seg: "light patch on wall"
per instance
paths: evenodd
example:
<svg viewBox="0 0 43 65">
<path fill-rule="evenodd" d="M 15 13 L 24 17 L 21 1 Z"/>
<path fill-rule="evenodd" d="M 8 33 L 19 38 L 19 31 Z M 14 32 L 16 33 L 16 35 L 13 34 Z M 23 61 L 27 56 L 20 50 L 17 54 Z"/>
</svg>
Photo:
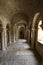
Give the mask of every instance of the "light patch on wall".
<svg viewBox="0 0 43 65">
<path fill-rule="evenodd" d="M 37 41 L 41 43 L 42 45 L 43 43 L 43 31 L 40 25 L 42 24 L 42 20 L 40 20 L 38 26 L 38 34 Z"/>
</svg>

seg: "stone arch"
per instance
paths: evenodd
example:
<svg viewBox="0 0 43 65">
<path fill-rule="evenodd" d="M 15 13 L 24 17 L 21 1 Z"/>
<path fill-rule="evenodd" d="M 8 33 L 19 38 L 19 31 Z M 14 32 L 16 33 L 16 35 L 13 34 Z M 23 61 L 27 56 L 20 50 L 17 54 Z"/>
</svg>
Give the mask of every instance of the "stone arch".
<svg viewBox="0 0 43 65">
<path fill-rule="evenodd" d="M 7 46 L 7 40 L 6 29 L 7 31 L 6 27 L 7 23 L 11 23 L 10 22 L 5 16 L 1 15 L 0 14 L 0 18 L 2 25 L 3 29 L 2 34 L 2 50 L 6 50 Z"/>
<path fill-rule="evenodd" d="M 36 13 L 33 19 L 31 32 L 31 45 L 33 49 L 36 47 L 37 37 L 37 33 L 39 20 L 43 19 L 41 18 L 41 14 L 39 12 L 37 13 Z"/>
<path fill-rule="evenodd" d="M 12 30 L 13 32 L 12 32 L 12 40 L 15 41 L 13 39 L 15 38 L 16 40 L 17 38 L 14 37 L 19 37 L 17 36 L 18 34 L 16 33 L 17 32 L 18 26 L 19 24 L 26 24 L 27 25 L 27 22 L 28 22 L 28 16 L 25 14 L 24 13 L 16 13 L 16 14 L 14 14 L 14 16 L 12 17 L 12 19 L 11 19 L 11 27 L 12 27 Z M 14 36 L 14 33 L 16 36 Z M 16 30 L 16 31 L 15 31 Z M 15 33 L 14 32 L 15 32 Z"/>
<path fill-rule="evenodd" d="M 13 37 L 14 35 L 13 39 L 14 37 L 14 43 L 18 38 L 19 40 L 19 31 L 21 27 L 23 27 L 25 31 L 24 36 L 25 40 L 26 38 L 26 29 L 27 23 L 23 20 L 22 20 L 18 22 L 14 25 L 13 30 Z"/>
<path fill-rule="evenodd" d="M 19 21 L 23 20 L 27 23 L 28 23 L 28 19 L 29 19 L 27 15 L 24 13 L 17 13 L 13 15 L 11 21 L 12 26 L 18 22 L 21 22 Z"/>
<path fill-rule="evenodd" d="M 20 39 L 24 39 L 24 38 L 25 34 L 24 36 L 25 32 L 25 27 L 26 26 L 22 25 L 18 27 L 18 38 Z"/>
</svg>

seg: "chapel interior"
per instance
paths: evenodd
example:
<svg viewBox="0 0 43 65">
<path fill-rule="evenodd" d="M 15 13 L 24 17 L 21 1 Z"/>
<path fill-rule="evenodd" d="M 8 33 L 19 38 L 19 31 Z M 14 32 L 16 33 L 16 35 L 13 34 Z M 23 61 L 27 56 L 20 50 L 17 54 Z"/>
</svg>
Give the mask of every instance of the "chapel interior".
<svg viewBox="0 0 43 65">
<path fill-rule="evenodd" d="M 43 0 L 0 0 L 0 65 L 43 65 Z"/>
</svg>

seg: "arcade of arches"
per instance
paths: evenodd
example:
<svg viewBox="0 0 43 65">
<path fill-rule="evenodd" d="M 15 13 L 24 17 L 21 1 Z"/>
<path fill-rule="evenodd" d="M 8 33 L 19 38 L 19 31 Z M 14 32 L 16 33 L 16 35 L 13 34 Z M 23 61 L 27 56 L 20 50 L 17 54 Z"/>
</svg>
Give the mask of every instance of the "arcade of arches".
<svg viewBox="0 0 43 65">
<path fill-rule="evenodd" d="M 43 65 L 43 10 L 42 3 L 43 5 L 42 1 L 40 1 L 40 5 L 38 5 L 39 1 L 40 0 L 37 0 L 37 2 L 33 0 L 34 1 L 28 0 L 30 1 L 26 0 L 27 1 L 23 0 L 13 0 L 9 1 L 11 0 L 5 0 L 7 1 L 3 0 L 4 1 L 0 0 L 0 64 L 3 65 L 25 65 L 25 61 L 26 63 L 26 65 Z M 20 55 L 14 56 L 16 55 L 18 51 L 20 51 L 19 54 Z M 25 53 L 28 53 L 26 56 Z M 7 61 L 5 60 L 7 57 Z M 23 59 L 24 62 L 22 62 Z M 24 48 L 25 47 L 26 47 L 26 49 Z M 30 57 L 29 55 L 30 52 Z M 23 52 L 23 56 L 22 54 Z M 4 62 L 3 60 L 4 58 Z M 16 62 L 15 60 L 16 58 Z M 33 55 L 34 53 L 34 56 Z M 32 57 L 31 56 L 32 54 Z M 34 60 L 33 58 L 34 57 Z M 24 45 L 24 47 L 23 46 Z"/>
</svg>

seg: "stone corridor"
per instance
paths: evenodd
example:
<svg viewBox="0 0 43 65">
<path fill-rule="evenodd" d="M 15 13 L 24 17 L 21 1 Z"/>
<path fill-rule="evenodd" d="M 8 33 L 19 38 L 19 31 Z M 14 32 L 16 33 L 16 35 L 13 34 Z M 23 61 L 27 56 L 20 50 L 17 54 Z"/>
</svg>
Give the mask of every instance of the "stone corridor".
<svg viewBox="0 0 43 65">
<path fill-rule="evenodd" d="M 11 44 L 7 49 L 7 50 L 2 52 L 0 49 L 0 65 L 39 65 L 39 64 L 35 56 L 33 51 L 31 50 L 29 45 L 27 44 L 26 40 L 18 39 L 20 40 L 15 41 L 17 42 Z"/>
</svg>

